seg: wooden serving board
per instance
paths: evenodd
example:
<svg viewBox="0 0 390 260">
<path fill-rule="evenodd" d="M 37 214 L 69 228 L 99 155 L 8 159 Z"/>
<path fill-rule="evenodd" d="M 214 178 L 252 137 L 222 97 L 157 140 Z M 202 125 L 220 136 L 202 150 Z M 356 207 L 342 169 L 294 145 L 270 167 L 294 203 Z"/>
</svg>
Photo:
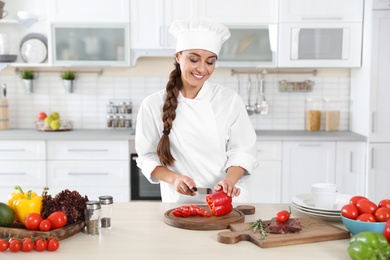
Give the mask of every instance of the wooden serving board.
<svg viewBox="0 0 390 260">
<path fill-rule="evenodd" d="M 80 221 L 62 228 L 56 229 L 49 231 L 36 231 L 28 230 L 23 226 L 21 224 L 15 223 L 11 227 L 5 228 L 7 227 L 0 227 L 0 238 L 6 238 L 14 236 L 21 238 L 28 236 L 46 236 L 44 237 L 57 236 L 61 240 L 65 239 L 78 233 L 84 229 L 85 225 L 85 221 Z"/>
<path fill-rule="evenodd" d="M 169 225 L 180 228 L 192 230 L 216 230 L 227 229 L 233 223 L 241 223 L 245 221 L 245 215 L 254 214 L 255 210 L 255 206 L 244 205 L 240 205 L 232 210 L 229 214 L 221 216 L 215 216 L 205 217 L 199 216 L 179 217 L 173 216 L 172 212 L 175 208 L 167 211 L 164 215 L 164 222 Z M 207 210 L 208 210 L 208 205 L 196 205 Z"/>
<path fill-rule="evenodd" d="M 317 242 L 350 238 L 350 233 L 347 231 L 342 229 L 316 218 L 310 217 L 303 217 L 298 219 L 301 223 L 302 227 L 301 231 L 297 233 L 285 234 L 271 234 L 267 232 L 267 236 L 263 240 L 260 231 L 253 232 L 252 230 L 247 230 L 247 227 L 253 223 L 243 223 L 230 225 L 231 231 L 227 231 L 218 233 L 218 241 L 222 243 L 229 244 L 237 243 L 240 241 L 249 241 L 263 248 L 277 247 L 282 246 Z M 269 220 L 262 222 L 267 226 L 270 222 Z M 265 231 L 269 231 L 267 227 Z"/>
</svg>

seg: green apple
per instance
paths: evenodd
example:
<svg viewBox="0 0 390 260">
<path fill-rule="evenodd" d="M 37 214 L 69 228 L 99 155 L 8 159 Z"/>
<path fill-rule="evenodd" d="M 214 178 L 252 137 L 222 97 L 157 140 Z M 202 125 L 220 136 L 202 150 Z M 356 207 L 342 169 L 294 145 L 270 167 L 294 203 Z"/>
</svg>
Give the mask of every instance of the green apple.
<svg viewBox="0 0 390 260">
<path fill-rule="evenodd" d="M 53 120 L 56 120 L 60 118 L 60 116 L 58 112 L 53 112 L 52 114 L 51 112 L 50 118 L 51 116 Z"/>
<path fill-rule="evenodd" d="M 50 127 L 51 123 L 53 120 L 51 116 L 49 116 L 44 119 L 45 125 L 46 126 Z"/>
<path fill-rule="evenodd" d="M 56 119 L 57 120 L 53 120 L 50 125 L 50 126 L 53 130 L 57 130 L 59 129 L 61 125 L 60 120 Z"/>
</svg>

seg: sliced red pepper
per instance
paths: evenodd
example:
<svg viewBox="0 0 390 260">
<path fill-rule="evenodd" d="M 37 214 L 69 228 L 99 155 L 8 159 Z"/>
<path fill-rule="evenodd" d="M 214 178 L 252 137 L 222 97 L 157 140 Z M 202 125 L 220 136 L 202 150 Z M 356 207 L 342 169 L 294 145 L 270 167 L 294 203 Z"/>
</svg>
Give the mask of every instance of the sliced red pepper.
<svg viewBox="0 0 390 260">
<path fill-rule="evenodd" d="M 221 190 L 207 195 L 206 198 L 206 202 L 208 205 L 211 212 L 214 216 L 220 216 L 228 214 L 232 211 L 233 208 L 232 203 L 232 198 L 226 194 L 226 193 Z"/>
<path fill-rule="evenodd" d="M 390 220 L 387 220 L 383 233 L 383 236 L 385 236 L 389 244 L 390 242 Z"/>
</svg>

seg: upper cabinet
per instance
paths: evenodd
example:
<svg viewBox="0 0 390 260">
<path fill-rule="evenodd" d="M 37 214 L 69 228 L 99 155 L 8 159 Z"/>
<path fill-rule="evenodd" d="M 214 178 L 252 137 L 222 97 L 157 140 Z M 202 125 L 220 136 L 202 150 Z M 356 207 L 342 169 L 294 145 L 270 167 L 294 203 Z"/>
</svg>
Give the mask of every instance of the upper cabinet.
<svg viewBox="0 0 390 260">
<path fill-rule="evenodd" d="M 129 0 L 112 0 L 108 2 L 103 0 L 81 0 L 83 1 L 75 0 L 48 0 L 48 19 L 52 22 L 96 22 L 119 23 L 128 23 L 130 15 Z"/>
</svg>

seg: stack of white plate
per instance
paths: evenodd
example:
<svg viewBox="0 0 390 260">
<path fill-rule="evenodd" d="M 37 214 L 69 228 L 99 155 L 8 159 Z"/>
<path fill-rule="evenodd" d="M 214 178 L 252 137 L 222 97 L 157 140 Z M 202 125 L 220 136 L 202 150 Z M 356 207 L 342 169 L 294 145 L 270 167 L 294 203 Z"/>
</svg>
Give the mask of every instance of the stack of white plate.
<svg viewBox="0 0 390 260">
<path fill-rule="evenodd" d="M 294 209 L 298 211 L 309 215 L 333 219 L 341 219 L 341 208 L 346 204 L 348 204 L 350 199 L 353 195 L 343 194 L 337 194 L 337 196 L 333 208 L 327 209 L 319 208 L 315 207 L 311 194 L 301 194 L 293 197 L 292 200 L 292 205 Z"/>
</svg>

